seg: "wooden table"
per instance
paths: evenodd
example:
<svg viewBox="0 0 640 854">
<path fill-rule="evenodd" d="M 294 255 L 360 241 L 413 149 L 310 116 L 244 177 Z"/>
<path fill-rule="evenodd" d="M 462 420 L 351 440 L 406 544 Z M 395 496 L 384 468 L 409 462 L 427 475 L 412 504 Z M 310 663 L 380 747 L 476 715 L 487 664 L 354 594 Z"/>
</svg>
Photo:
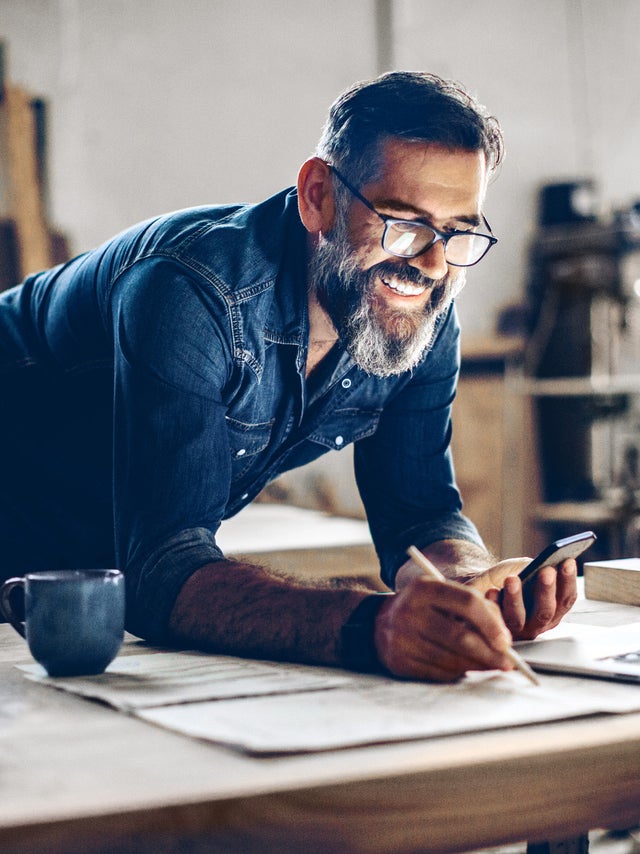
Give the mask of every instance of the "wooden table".
<svg viewBox="0 0 640 854">
<path fill-rule="evenodd" d="M 2 853 L 126 854 L 286 852 L 439 852 L 460 851 L 511 842 L 568 838 L 597 827 L 632 827 L 640 820 L 640 714 L 598 717 L 460 736 L 291 757 L 253 758 L 231 750 L 171 733 L 89 701 L 29 682 L 12 665 L 30 661 L 25 644 L 8 625 L 0 625 L 0 849 Z M 130 638 L 122 651 L 141 653 L 141 645 Z"/>
</svg>

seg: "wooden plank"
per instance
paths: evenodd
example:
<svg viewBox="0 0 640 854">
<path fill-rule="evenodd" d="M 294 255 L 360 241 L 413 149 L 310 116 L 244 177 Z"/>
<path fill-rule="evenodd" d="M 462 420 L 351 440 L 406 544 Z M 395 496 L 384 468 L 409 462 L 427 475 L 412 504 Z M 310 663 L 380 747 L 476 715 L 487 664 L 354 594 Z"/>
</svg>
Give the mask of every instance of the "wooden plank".
<svg viewBox="0 0 640 854">
<path fill-rule="evenodd" d="M 4 42 L 0 40 L 0 103 L 4 96 L 5 73 L 6 63 L 6 46 Z"/>
<path fill-rule="evenodd" d="M 20 278 L 51 266 L 50 234 L 47 226 L 38 167 L 35 120 L 31 97 L 19 88 L 5 82 L 3 108 L 6 112 L 6 125 L 10 188 L 9 203 L 9 214 L 15 222 L 19 271 Z"/>
<path fill-rule="evenodd" d="M 117 850 L 121 854 L 155 854 L 159 851 L 202 850 L 235 854 L 247 851 L 404 854 L 411 852 L 452 852 L 522 840 L 559 839 L 592 827 L 634 826 L 640 801 L 640 714 L 606 716 L 312 755 L 254 758 L 224 747 L 179 736 L 101 706 L 27 681 L 11 664 L 30 661 L 25 643 L 9 626 L 0 626 L 0 705 L 4 712 L 0 738 L 4 774 L 0 775 L 0 850 L 5 854 L 86 854 Z M 124 651 L 142 654 L 149 648 L 128 638 Z"/>
</svg>

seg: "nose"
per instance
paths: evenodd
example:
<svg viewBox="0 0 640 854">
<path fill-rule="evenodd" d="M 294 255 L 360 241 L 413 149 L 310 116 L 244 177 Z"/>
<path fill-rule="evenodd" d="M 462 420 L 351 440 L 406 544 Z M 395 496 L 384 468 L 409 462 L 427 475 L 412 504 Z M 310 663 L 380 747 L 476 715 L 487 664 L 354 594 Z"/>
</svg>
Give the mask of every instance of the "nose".
<svg viewBox="0 0 640 854">
<path fill-rule="evenodd" d="M 444 244 L 442 240 L 438 239 L 424 252 L 420 255 L 410 260 L 411 264 L 419 269 L 423 275 L 435 279 L 442 279 L 448 272 L 448 266 L 445 257 Z"/>
</svg>

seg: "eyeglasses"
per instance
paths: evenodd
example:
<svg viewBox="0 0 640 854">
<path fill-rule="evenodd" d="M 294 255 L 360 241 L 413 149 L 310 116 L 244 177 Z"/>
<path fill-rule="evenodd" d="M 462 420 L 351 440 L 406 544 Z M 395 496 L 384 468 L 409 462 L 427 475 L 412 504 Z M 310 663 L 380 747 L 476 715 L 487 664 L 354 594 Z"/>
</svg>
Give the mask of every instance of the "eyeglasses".
<svg viewBox="0 0 640 854">
<path fill-rule="evenodd" d="M 340 172 L 336 167 L 328 164 L 336 176 L 347 189 L 370 210 L 378 216 L 385 225 L 381 243 L 383 250 L 389 254 L 403 258 L 414 258 L 424 253 L 436 243 L 442 240 L 445 259 L 448 264 L 459 267 L 468 267 L 477 264 L 499 240 L 491 234 L 485 234 L 473 231 L 454 230 L 443 232 L 421 221 L 398 219 L 379 213 L 376 209 Z M 482 214 L 483 225 L 491 232 L 491 227 Z"/>
</svg>

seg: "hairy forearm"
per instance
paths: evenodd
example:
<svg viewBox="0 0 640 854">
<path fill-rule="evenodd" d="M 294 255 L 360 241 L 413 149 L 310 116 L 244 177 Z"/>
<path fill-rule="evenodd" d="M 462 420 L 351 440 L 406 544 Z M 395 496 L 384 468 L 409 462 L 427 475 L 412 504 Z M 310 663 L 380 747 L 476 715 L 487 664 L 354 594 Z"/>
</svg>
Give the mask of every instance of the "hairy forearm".
<svg viewBox="0 0 640 854">
<path fill-rule="evenodd" d="M 336 589 L 309 585 L 285 578 L 265 568 L 240 562 L 225 560 L 205 566 L 189 578 L 178 596 L 171 615 L 169 628 L 176 641 L 208 651 L 252 657 L 332 665 L 339 664 L 339 641 L 341 627 L 367 591 L 357 587 Z"/>
<path fill-rule="evenodd" d="M 483 571 L 496 563 L 495 558 L 485 549 L 469 541 L 457 539 L 436 541 L 421 550 L 447 578 L 464 581 Z M 396 578 L 396 589 L 400 589 L 413 578 L 423 574 L 423 570 L 418 567 L 411 561 L 407 561 L 398 571 Z"/>
</svg>

